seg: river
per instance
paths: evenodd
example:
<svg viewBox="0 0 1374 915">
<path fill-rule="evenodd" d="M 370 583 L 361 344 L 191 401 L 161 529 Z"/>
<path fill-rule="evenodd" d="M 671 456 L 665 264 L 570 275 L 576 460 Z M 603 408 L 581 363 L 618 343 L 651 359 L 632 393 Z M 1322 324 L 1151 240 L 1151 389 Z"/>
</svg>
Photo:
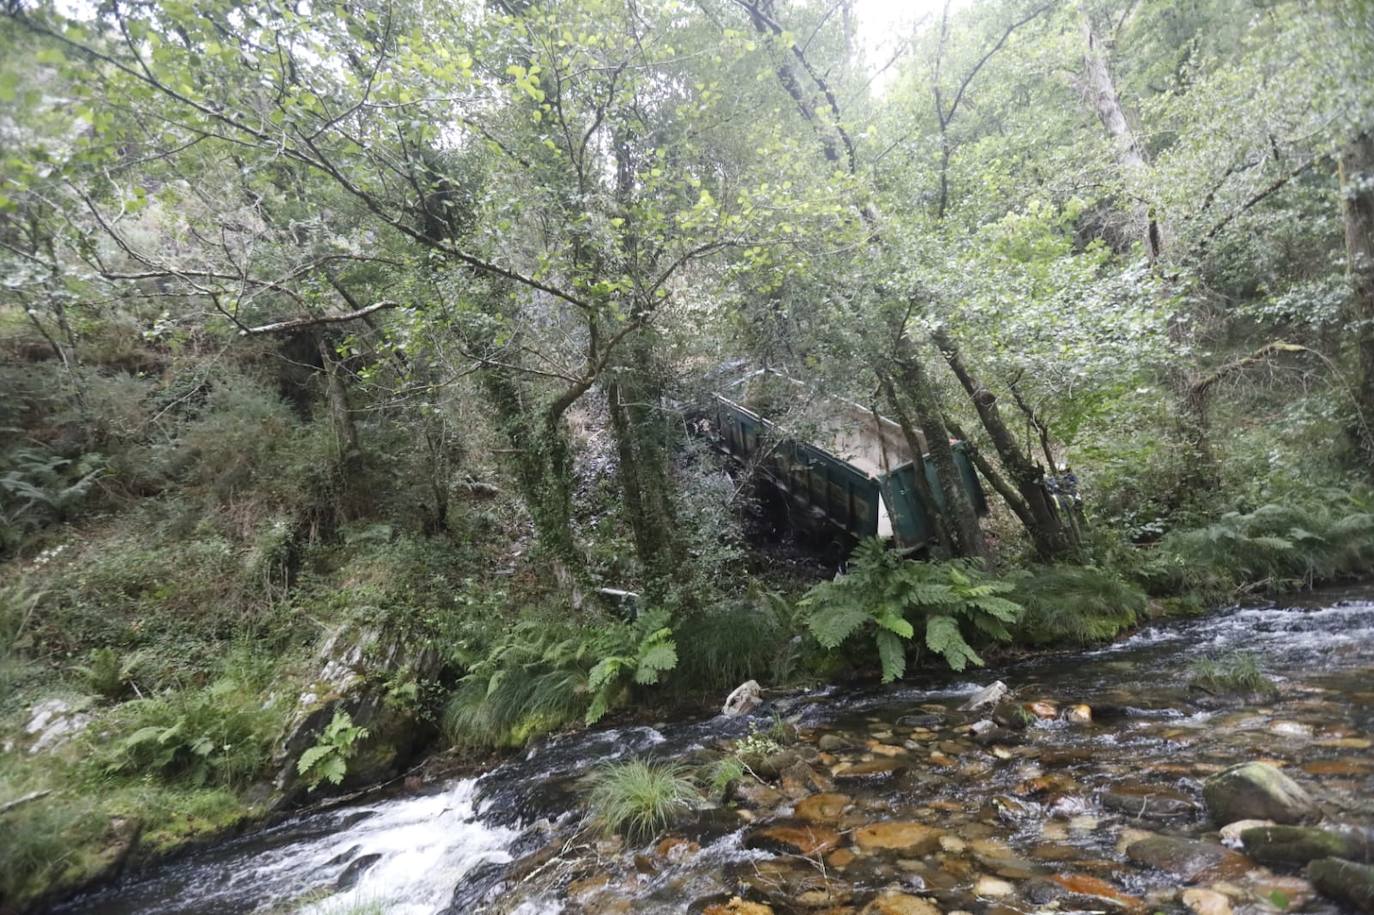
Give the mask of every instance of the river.
<svg viewBox="0 0 1374 915">
<path fill-rule="evenodd" d="M 1211 888 L 1239 911 L 1337 911 L 1291 869 L 1262 867 L 1233 851 L 1202 872 L 1125 853 L 1143 835 L 1215 842 L 1201 799 L 1202 779 L 1234 763 L 1263 759 L 1283 768 L 1311 790 L 1329 817 L 1367 825 L 1374 820 L 1374 587 L 1322 591 L 1277 603 L 1222 611 L 1194 620 L 1151 625 L 1104 649 L 1051 654 L 964 675 L 928 673 L 886 688 L 827 689 L 786 697 L 748 719 L 716 719 L 584 732 L 548 739 L 484 774 L 415 793 L 298 817 L 171 861 L 57 908 L 63 915 L 263 912 L 326 915 L 513 913 L 804 912 L 1029 912 L 1045 908 L 1138 911 L 1179 910 L 1178 891 L 1185 884 Z M 599 762 L 644 755 L 698 762 L 720 752 L 723 742 L 771 726 L 779 715 L 797 724 L 801 762 L 774 784 L 746 784 L 729 805 L 704 807 L 658 842 L 636 849 L 580 829 L 579 783 Z M 1212 696 L 1189 684 L 1196 661 L 1238 651 L 1251 653 L 1279 692 L 1241 699 Z M 999 678 L 1043 714 L 1023 729 L 970 730 L 984 715 L 957 710 L 970 695 Z M 884 849 L 871 826 L 896 822 L 926 838 Z M 813 850 L 788 845 L 786 829 L 801 824 L 818 844 Z M 1092 723 L 1070 723 L 1063 713 L 1079 703 L 1092 709 Z"/>
</svg>

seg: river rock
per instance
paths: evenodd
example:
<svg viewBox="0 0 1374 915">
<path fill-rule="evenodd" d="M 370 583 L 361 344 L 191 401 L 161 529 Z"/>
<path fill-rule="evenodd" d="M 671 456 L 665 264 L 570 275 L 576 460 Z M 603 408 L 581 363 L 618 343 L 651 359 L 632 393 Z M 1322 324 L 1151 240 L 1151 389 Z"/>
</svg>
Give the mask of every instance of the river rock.
<svg viewBox="0 0 1374 915">
<path fill-rule="evenodd" d="M 91 720 L 91 716 L 76 705 L 61 698 L 52 698 L 37 703 L 30 709 L 28 720 L 24 727 L 24 734 L 32 740 L 27 751 L 33 754 L 55 750 L 85 730 Z"/>
<path fill-rule="evenodd" d="M 274 764 L 278 772 L 276 786 L 287 800 L 297 796 L 305 789 L 296 767 L 301 754 L 316 744 L 322 731 L 330 724 L 338 710 L 348 714 L 354 726 L 367 729 L 368 736 L 357 744 L 342 787 L 355 787 L 381 780 L 401 770 L 434 732 L 424 723 L 415 705 L 395 701 L 392 694 L 399 682 L 423 683 L 437 676 L 442 660 L 435 646 L 421 641 L 417 643 L 370 626 L 342 626 L 331 633 L 316 652 L 317 674 L 297 700 L 296 708 L 274 752 Z"/>
<path fill-rule="evenodd" d="M 841 835 L 832 828 L 814 823 L 783 821 L 756 828 L 745 835 L 743 844 L 748 848 L 757 848 L 807 856 L 825 852 L 837 847 L 841 841 Z"/>
<path fill-rule="evenodd" d="M 702 915 L 774 915 L 774 909 L 770 906 L 761 903 L 746 901 L 737 895 L 724 902 L 713 902 L 701 909 Z"/>
<path fill-rule="evenodd" d="M 1349 827 L 1325 828 L 1279 825 L 1250 828 L 1240 835 L 1245 852 L 1257 860 L 1267 863 L 1302 865 L 1319 858 L 1334 857 L 1365 863 L 1374 863 L 1374 840 L 1367 831 Z"/>
<path fill-rule="evenodd" d="M 1233 849 L 1239 849 L 1243 846 L 1241 837 L 1244 831 L 1259 827 L 1277 825 L 1272 821 L 1268 820 L 1248 819 L 1246 820 L 1239 820 L 1228 824 L 1219 830 L 1219 834 L 1222 844 Z"/>
<path fill-rule="evenodd" d="M 1079 725 L 1090 725 L 1093 721 L 1093 712 L 1091 707 L 1085 704 L 1077 704 L 1069 708 L 1065 713 L 1065 720 L 1072 724 Z"/>
<path fill-rule="evenodd" d="M 1084 874 L 1059 874 L 1049 878 L 1048 884 L 1067 893 L 1075 907 L 1088 908 L 1105 904 L 1111 908 L 1133 913 L 1142 911 L 1146 906 L 1140 898 L 1125 893 L 1111 884 L 1099 878 Z M 1053 896 L 1046 898 L 1037 898 L 1036 901 L 1044 904 L 1052 901 L 1059 896 Z M 1046 885 L 1038 882 L 1038 886 Z"/>
<path fill-rule="evenodd" d="M 885 821 L 861 827 L 854 832 L 854 842 L 861 849 L 868 852 L 885 851 L 897 852 L 906 856 L 917 857 L 938 850 L 943 830 L 913 821 Z"/>
<path fill-rule="evenodd" d="M 1009 689 L 1004 682 L 998 680 L 980 690 L 959 706 L 959 711 L 971 711 L 994 706 L 1009 694 Z"/>
<path fill-rule="evenodd" d="M 1207 807 L 1212 818 L 1220 827 L 1240 819 L 1269 819 L 1282 824 L 1296 824 L 1316 819 L 1319 815 L 1314 801 L 1305 789 L 1274 767 L 1260 762 L 1249 762 L 1229 768 L 1207 779 L 1203 789 Z"/>
<path fill-rule="evenodd" d="M 1307 877 L 1319 892 L 1329 897 L 1345 903 L 1365 913 L 1374 913 L 1374 867 L 1334 858 L 1313 860 L 1307 867 Z"/>
<path fill-rule="evenodd" d="M 974 894 L 981 897 L 1000 897 L 1009 896 L 1015 893 L 1015 886 L 1008 881 L 984 875 L 979 877 L 974 885 Z"/>
<path fill-rule="evenodd" d="M 750 680 L 743 683 L 730 693 L 725 702 L 722 709 L 722 714 L 727 717 L 736 717 L 748 714 L 760 706 L 762 702 L 761 687 L 755 680 Z"/>
<path fill-rule="evenodd" d="M 1126 814 L 1133 818 L 1162 818 L 1190 816 L 1195 812 L 1195 804 L 1192 798 L 1181 792 L 1165 786 L 1137 783 L 1126 783 L 1113 786 L 1100 799 L 1104 807 Z"/>
<path fill-rule="evenodd" d="M 940 909 L 930 900 L 897 890 L 885 890 L 862 909 L 860 915 L 941 915 Z"/>
<path fill-rule="evenodd" d="M 850 796 L 837 793 L 821 793 L 808 796 L 797 802 L 794 812 L 797 817 L 812 823 L 832 824 L 836 822 L 850 802 Z"/>
<path fill-rule="evenodd" d="M 1206 879 L 1222 879 L 1244 873 L 1253 865 L 1247 858 L 1218 844 L 1196 840 L 1169 836 L 1153 836 L 1133 843 L 1126 850 L 1127 856 L 1132 860 L 1175 875 L 1190 883 Z"/>
<path fill-rule="evenodd" d="M 359 856 L 351 861 L 338 878 L 335 885 L 336 891 L 345 891 L 356 885 L 363 875 L 381 859 L 381 854 L 376 853 Z"/>
<path fill-rule="evenodd" d="M 1191 888 L 1183 891 L 1181 898 L 1185 906 L 1196 915 L 1231 915 L 1231 905 L 1229 899 L 1222 893 L 1207 889 L 1197 888 Z"/>
</svg>

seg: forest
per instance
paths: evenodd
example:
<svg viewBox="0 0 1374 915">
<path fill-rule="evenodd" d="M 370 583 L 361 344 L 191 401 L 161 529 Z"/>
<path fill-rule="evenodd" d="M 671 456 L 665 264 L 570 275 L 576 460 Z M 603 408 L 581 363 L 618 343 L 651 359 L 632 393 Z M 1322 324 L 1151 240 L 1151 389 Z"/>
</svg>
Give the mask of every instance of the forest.
<svg viewBox="0 0 1374 915">
<path fill-rule="evenodd" d="M 1301 660 L 1253 649 L 1174 654 L 1178 695 L 1126 701 L 1038 667 L 1148 632 L 1217 632 L 1214 614 L 1367 583 L 1374 559 L 1374 3 L 1364 0 L 786 0 L 3 0 L 0 4 L 0 884 L 0 912 L 671 912 L 1032 912 L 1035 882 L 1057 881 L 1059 905 L 1134 912 L 1374 911 L 1374 767 L 1347 760 L 1369 750 L 1369 638 L 1343 636 Z M 1168 706 L 1231 735 L 1257 707 L 1293 750 L 1229 743 L 1168 777 L 1190 812 L 1230 829 L 1209 765 L 1289 760 L 1275 779 L 1338 777 L 1321 855 L 1287 858 L 1245 833 L 1244 853 L 1274 870 L 1233 892 L 1136 849 L 1211 837 L 1160 812 L 1154 839 L 1102 838 L 1093 853 L 1167 878 L 1157 888 L 1057 858 L 1018 870 L 984 848 L 1025 806 L 1011 787 L 1058 773 L 998 781 L 1038 739 L 1079 740 L 1074 710 Z M 512 867 L 454 871 L 434 904 L 400 887 L 384 853 L 325 892 L 304 877 L 263 897 L 119 896 L 64 910 L 75 893 L 135 879 L 194 849 L 389 790 L 416 804 L 441 785 L 495 785 L 522 758 L 652 726 L 658 738 L 626 756 L 544 775 L 564 800 L 495 793 L 511 834 L 483 853 Z M 806 717 L 807 705 L 999 679 L 985 717 L 891 697 L 858 734 Z M 767 887 L 710 860 L 724 826 L 672 832 L 710 810 L 758 823 L 736 846 L 786 851 Z M 916 805 L 899 841 L 858 813 L 877 790 Z M 989 787 L 963 823 L 928 769 Z M 731 696 L 734 725 L 680 745 L 666 724 L 711 718 Z M 1310 814 L 1266 811 L 1233 820 L 1315 831 Z M 893 848 L 931 870 L 892 889 Z M 876 429 L 881 454 L 867 464 L 841 444 Z M 1026 789 L 1050 824 L 1064 786 Z M 1344 705 L 1331 721 L 1303 718 L 1317 697 Z M 1106 811 L 1117 788 L 1076 774 Z M 728 440 L 723 417 L 756 424 Z"/>
</svg>

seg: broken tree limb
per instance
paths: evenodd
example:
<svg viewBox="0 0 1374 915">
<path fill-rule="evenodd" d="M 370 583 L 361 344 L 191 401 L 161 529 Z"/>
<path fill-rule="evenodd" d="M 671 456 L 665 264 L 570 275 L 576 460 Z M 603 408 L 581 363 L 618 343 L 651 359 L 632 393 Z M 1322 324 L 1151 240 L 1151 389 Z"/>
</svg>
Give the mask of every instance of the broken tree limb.
<svg viewBox="0 0 1374 915">
<path fill-rule="evenodd" d="M 247 327 L 240 331 L 240 336 L 257 335 L 290 331 L 324 324 L 341 323 L 362 318 L 380 311 L 399 306 L 400 302 L 389 300 L 384 300 L 353 311 L 342 313 L 305 316 L 255 327 Z"/>
</svg>

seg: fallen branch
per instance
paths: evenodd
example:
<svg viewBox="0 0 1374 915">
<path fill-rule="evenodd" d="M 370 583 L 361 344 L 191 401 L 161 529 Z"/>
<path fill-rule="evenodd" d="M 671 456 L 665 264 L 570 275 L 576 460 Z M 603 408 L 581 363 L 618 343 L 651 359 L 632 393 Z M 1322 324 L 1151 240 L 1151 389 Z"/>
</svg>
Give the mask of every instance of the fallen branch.
<svg viewBox="0 0 1374 915">
<path fill-rule="evenodd" d="M 265 334 L 295 330 L 300 328 L 332 323 L 340 323 L 362 318 L 382 310 L 398 306 L 400 302 L 384 300 L 347 313 L 307 316 L 255 327 L 247 327 L 240 331 L 241 336 Z"/>
<path fill-rule="evenodd" d="M 1243 357 L 1223 365 L 1208 375 L 1192 383 L 1189 390 L 1190 398 L 1195 401 L 1200 401 L 1212 387 L 1230 375 L 1261 363 L 1274 356 L 1284 353 L 1311 352 L 1307 347 L 1282 341 L 1276 341 L 1266 345 Z"/>
<path fill-rule="evenodd" d="M 0 805 L 0 815 L 5 814 L 23 805 L 51 794 L 52 790 L 45 790 L 35 791 L 4 803 Z"/>
</svg>

